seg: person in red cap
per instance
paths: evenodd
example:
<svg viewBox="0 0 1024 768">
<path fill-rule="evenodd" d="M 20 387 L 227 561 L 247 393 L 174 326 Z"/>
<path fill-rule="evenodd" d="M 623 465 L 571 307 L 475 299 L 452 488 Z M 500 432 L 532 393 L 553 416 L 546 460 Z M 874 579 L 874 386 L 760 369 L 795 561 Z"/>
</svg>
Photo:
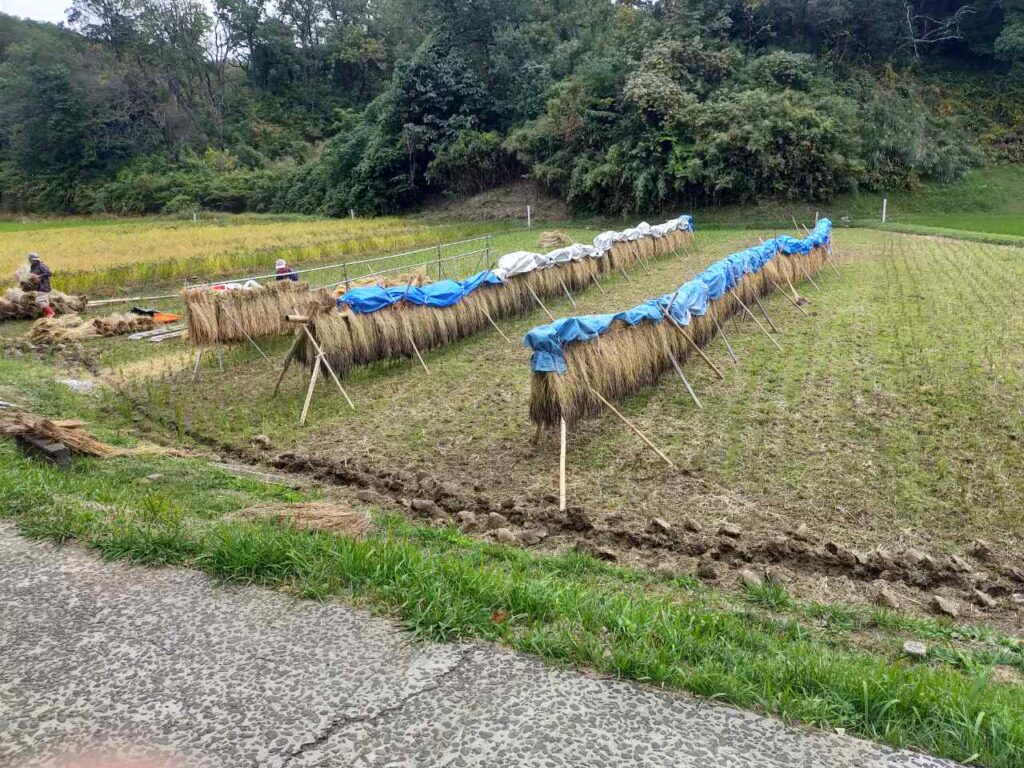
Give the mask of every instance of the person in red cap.
<svg viewBox="0 0 1024 768">
<path fill-rule="evenodd" d="M 55 313 L 50 304 L 50 300 L 52 271 L 40 258 L 35 252 L 28 254 L 28 258 L 33 288 L 36 293 L 36 303 L 44 317 L 50 318 L 55 317 Z"/>
</svg>

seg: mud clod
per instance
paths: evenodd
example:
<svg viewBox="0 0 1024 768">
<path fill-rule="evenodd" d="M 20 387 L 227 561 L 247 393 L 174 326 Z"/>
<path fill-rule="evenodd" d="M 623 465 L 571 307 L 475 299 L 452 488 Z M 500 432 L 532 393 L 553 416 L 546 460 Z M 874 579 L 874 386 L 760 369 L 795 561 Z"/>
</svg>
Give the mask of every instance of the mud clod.
<svg viewBox="0 0 1024 768">
<path fill-rule="evenodd" d="M 733 538 L 738 538 L 742 536 L 742 531 L 739 526 L 729 523 L 724 523 L 719 526 L 717 530 L 718 535 Z"/>
</svg>

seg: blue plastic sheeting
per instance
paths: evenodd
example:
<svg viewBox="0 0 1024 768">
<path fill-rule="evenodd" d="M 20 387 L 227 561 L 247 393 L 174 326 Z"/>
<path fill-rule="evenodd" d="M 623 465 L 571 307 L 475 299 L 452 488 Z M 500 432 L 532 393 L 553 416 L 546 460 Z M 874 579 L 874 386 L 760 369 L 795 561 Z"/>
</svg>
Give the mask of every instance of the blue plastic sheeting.
<svg viewBox="0 0 1024 768">
<path fill-rule="evenodd" d="M 493 271 L 483 271 L 462 281 L 443 280 L 420 287 L 412 287 L 408 289 L 404 286 L 383 287 L 374 285 L 352 289 L 336 300 L 337 308 L 347 307 L 356 313 L 365 314 L 375 312 L 400 302 L 433 307 L 447 307 L 455 305 L 465 297 L 485 284 L 496 285 L 505 281 Z M 693 231 L 693 220 L 691 215 L 682 215 L 675 219 L 654 227 L 642 224 L 654 236 L 662 236 L 674 230 Z M 559 253 L 568 249 L 564 248 L 550 253 Z M 553 263 L 544 265 L 546 267 L 555 266 Z M 608 233 L 618 235 L 623 233 Z"/>
<path fill-rule="evenodd" d="M 666 309 L 681 326 L 689 324 L 692 316 L 702 316 L 707 310 L 709 302 L 719 298 L 736 285 L 745 274 L 756 273 L 778 253 L 789 255 L 809 253 L 814 247 L 829 247 L 832 222 L 823 218 L 803 240 L 785 236 L 771 239 L 758 246 L 733 254 L 716 262 L 673 292 L 647 301 L 624 312 L 563 318 L 530 330 L 524 338 L 524 344 L 532 350 L 531 366 L 533 371 L 563 373 L 567 370 L 564 354 L 564 345 L 573 342 L 591 340 L 607 332 L 616 320 L 633 326 L 645 321 L 661 323 Z"/>
<path fill-rule="evenodd" d="M 347 306 L 357 313 L 371 313 L 405 300 L 410 304 L 434 307 L 447 307 L 456 304 L 469 294 L 486 284 L 498 284 L 502 282 L 492 271 L 484 270 L 462 281 L 447 279 L 421 286 L 399 286 L 383 287 L 374 285 L 352 289 L 337 299 L 337 307 Z"/>
</svg>

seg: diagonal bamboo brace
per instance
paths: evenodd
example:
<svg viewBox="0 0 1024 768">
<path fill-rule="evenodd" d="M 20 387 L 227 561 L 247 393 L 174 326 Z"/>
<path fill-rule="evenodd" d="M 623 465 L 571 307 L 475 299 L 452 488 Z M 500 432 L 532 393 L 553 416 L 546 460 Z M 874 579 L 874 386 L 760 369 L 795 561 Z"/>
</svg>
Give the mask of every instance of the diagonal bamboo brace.
<svg viewBox="0 0 1024 768">
<path fill-rule="evenodd" d="M 718 377 L 720 379 L 724 380 L 725 378 L 723 373 L 709 357 L 704 352 L 701 348 L 667 310 L 663 306 L 662 310 L 664 315 L 669 321 L 681 334 L 704 361 Z"/>
</svg>

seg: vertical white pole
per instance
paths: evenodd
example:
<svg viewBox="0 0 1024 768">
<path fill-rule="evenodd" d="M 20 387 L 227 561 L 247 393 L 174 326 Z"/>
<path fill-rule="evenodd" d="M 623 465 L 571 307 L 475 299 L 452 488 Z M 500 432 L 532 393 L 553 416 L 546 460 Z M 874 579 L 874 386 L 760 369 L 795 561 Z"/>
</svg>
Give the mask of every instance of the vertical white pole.
<svg viewBox="0 0 1024 768">
<path fill-rule="evenodd" d="M 560 446 L 559 469 L 559 507 L 560 511 L 565 511 L 567 505 L 566 480 L 566 458 L 567 426 L 564 417 L 560 419 Z"/>
<path fill-rule="evenodd" d="M 820 212 L 818 211 L 816 211 L 815 218 L 815 224 L 817 225 L 819 221 L 819 216 Z"/>
<path fill-rule="evenodd" d="M 532 228 L 532 223 L 531 206 L 527 205 L 526 211 L 527 219 L 527 224 L 528 228 Z"/>
<path fill-rule="evenodd" d="M 887 217 L 887 198 L 883 198 L 882 217 L 882 223 L 886 223 Z"/>
<path fill-rule="evenodd" d="M 349 214 L 350 212 L 350 218 L 353 219 L 355 218 L 355 214 L 354 209 L 350 209 Z"/>
</svg>

